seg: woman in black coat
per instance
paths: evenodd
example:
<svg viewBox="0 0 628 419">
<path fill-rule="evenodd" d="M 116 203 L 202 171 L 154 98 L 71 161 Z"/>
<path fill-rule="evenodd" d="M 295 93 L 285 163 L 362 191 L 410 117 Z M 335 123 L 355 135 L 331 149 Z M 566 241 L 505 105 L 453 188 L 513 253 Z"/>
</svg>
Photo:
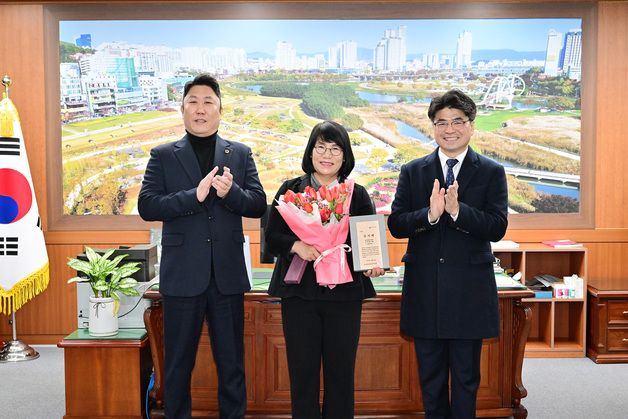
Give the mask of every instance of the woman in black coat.
<svg viewBox="0 0 628 419">
<path fill-rule="evenodd" d="M 362 300 L 376 296 L 370 277 L 382 275 L 385 271 L 379 267 L 363 272 L 353 272 L 352 258 L 347 254 L 348 263 L 354 281 L 336 286 L 332 289 L 317 284 L 313 263 L 320 254 L 316 248 L 301 241 L 288 226 L 276 208 L 272 205 L 265 234 L 267 248 L 277 259 L 268 291 L 270 295 L 282 298 L 282 317 L 290 380 L 292 407 L 292 418 L 297 419 L 308 419 L 321 418 L 319 395 L 321 359 L 323 364 L 324 390 L 322 418 L 353 418 L 354 406 L 354 369 L 360 330 Z M 323 185 L 330 187 L 345 181 L 355 164 L 347 131 L 340 125 L 334 122 L 325 121 L 316 125 L 312 131 L 302 161 L 304 175 L 284 182 L 275 196 L 275 201 L 288 190 L 303 193 L 307 185 L 317 190 Z M 376 211 L 364 187 L 355 183 L 350 205 L 350 215 L 371 215 Z M 285 284 L 284 278 L 295 253 L 308 262 L 299 284 Z M 345 243 L 351 246 L 349 233 Z"/>
</svg>

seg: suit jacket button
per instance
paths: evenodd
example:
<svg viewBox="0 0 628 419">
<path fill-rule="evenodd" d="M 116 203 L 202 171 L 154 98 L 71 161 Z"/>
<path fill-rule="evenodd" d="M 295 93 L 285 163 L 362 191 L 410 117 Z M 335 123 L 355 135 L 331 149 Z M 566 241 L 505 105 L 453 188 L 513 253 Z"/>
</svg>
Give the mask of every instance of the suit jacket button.
<svg viewBox="0 0 628 419">
<path fill-rule="evenodd" d="M 445 263 L 445 259 L 444 258 L 440 258 L 439 261 L 440 264 Z"/>
<path fill-rule="evenodd" d="M 208 243 L 211 243 L 211 239 L 206 239 L 207 244 Z"/>
</svg>

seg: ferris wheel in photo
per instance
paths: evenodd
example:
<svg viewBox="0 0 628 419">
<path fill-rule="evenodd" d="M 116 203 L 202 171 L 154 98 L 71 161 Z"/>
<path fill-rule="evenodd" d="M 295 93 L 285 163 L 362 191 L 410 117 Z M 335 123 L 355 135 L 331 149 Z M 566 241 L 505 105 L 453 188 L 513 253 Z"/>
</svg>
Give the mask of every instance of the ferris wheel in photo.
<svg viewBox="0 0 628 419">
<path fill-rule="evenodd" d="M 496 109 L 508 110 L 512 108 L 512 101 L 515 96 L 520 96 L 524 93 L 526 85 L 522 78 L 513 74 L 506 76 L 498 76 L 494 78 L 479 104 L 487 108 Z"/>
</svg>

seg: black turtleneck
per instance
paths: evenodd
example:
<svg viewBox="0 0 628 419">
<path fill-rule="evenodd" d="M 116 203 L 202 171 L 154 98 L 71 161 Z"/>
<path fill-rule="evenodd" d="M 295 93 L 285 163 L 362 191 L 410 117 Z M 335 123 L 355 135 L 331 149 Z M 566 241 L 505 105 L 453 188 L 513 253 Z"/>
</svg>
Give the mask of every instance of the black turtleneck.
<svg viewBox="0 0 628 419">
<path fill-rule="evenodd" d="M 214 163 L 215 149 L 217 132 L 207 137 L 199 137 L 187 132 L 187 135 L 197 158 L 202 175 L 204 177 L 213 169 Z"/>
</svg>

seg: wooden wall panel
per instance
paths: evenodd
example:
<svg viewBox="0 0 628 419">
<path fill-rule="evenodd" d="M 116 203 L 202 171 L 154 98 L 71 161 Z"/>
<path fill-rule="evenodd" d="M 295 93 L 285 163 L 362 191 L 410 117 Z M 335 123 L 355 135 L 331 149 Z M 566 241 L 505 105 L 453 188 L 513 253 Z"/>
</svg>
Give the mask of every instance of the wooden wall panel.
<svg viewBox="0 0 628 419">
<path fill-rule="evenodd" d="M 44 54 L 43 48 L 44 38 L 44 30 L 43 7 L 39 5 L 1 5 L 0 10 L 0 78 L 6 74 L 10 76 L 12 80 L 9 95 L 17 108 L 19 114 L 39 209 L 42 219 L 47 212 L 46 175 L 45 107 Z"/>
<path fill-rule="evenodd" d="M 621 284 L 628 289 L 628 252 L 628 243 L 584 243 L 589 250 L 588 261 L 588 283 L 602 289 L 609 286 L 617 286 Z"/>
<path fill-rule="evenodd" d="M 628 190 L 625 186 L 625 177 L 628 170 L 628 141 L 626 141 L 628 130 L 625 117 L 628 113 L 628 102 L 626 98 L 628 91 L 628 2 L 624 1 L 612 2 L 599 2 L 598 15 L 597 64 L 597 90 L 598 94 L 596 112 L 597 123 L 596 132 L 596 227 L 601 228 L 619 227 L 624 228 L 628 227 L 628 212 L 626 208 L 628 201 Z"/>
<path fill-rule="evenodd" d="M 116 231 L 114 223 L 111 230 L 48 231 L 47 213 L 49 202 L 46 176 L 50 163 L 46 160 L 51 151 L 47 149 L 46 136 L 51 134 L 46 121 L 54 121 L 54 115 L 46 115 L 55 101 L 45 95 L 46 77 L 51 77 L 45 66 L 46 54 L 52 54 L 51 50 L 46 50 L 46 37 L 55 31 L 45 27 L 46 3 L 92 3 L 96 2 L 67 0 L 54 2 L 34 1 L 0 5 L 0 75 L 9 74 L 13 80 L 11 96 L 20 113 L 35 190 L 44 226 L 51 265 L 51 280 L 49 288 L 42 294 L 36 297 L 17 313 L 18 336 L 32 343 L 56 343 L 58 338 L 74 330 L 76 306 L 74 288 L 64 283 L 71 274 L 65 264 L 68 256 L 75 256 L 85 243 L 98 243 L 105 247 L 148 242 L 148 223 L 146 230 L 130 231 Z M 593 56 L 597 61 L 593 67 L 597 73 L 595 89 L 590 93 L 594 95 L 595 127 L 595 229 L 508 230 L 506 238 L 522 242 L 538 242 L 547 238 L 571 238 L 585 243 L 589 248 L 589 282 L 603 281 L 628 284 L 627 266 L 628 254 L 628 211 L 624 210 L 628 199 L 628 191 L 620 180 L 628 170 L 628 143 L 625 139 L 628 132 L 623 122 L 628 111 L 628 103 L 625 99 L 628 87 L 628 1 L 598 1 L 597 6 L 595 49 Z M 399 266 L 406 247 L 405 242 L 388 236 L 391 263 Z M 259 230 L 253 229 L 246 232 L 251 238 L 252 264 L 259 267 Z M 4 316 L 0 316 L 0 339 L 10 336 L 10 329 Z M 530 3 L 523 9 L 533 8 L 533 1 L 506 1 L 517 9 L 523 3 Z M 406 3 L 427 3 L 429 0 L 413 0 Z M 557 0 L 544 3 L 570 3 L 565 0 Z M 477 3 L 489 4 L 497 1 L 483 0 Z M 461 0 L 447 0 L 446 3 L 461 3 Z M 142 3 L 159 3 L 147 0 Z M 115 4 L 127 2 L 114 0 Z"/>
</svg>

